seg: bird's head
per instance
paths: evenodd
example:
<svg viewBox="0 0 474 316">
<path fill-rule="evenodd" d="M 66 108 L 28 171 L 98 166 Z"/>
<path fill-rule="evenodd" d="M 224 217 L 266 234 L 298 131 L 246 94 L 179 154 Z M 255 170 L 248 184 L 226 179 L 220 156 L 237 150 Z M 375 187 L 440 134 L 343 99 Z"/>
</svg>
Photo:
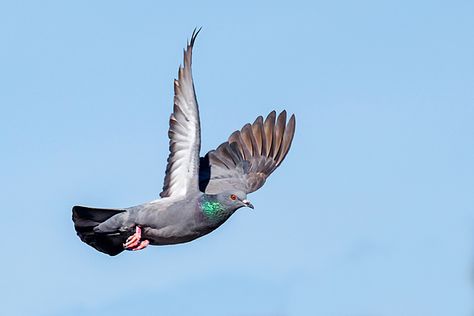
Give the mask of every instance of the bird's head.
<svg viewBox="0 0 474 316">
<path fill-rule="evenodd" d="M 247 194 L 242 191 L 234 190 L 232 191 L 227 191 L 217 194 L 217 199 L 221 205 L 222 205 L 227 209 L 237 210 L 238 209 L 242 207 L 248 207 L 254 209 L 254 207 L 251 202 L 247 200 Z"/>
<path fill-rule="evenodd" d="M 253 205 L 246 198 L 246 193 L 238 190 L 234 190 L 232 191 L 228 191 L 222 192 L 218 194 L 212 195 L 204 195 L 201 201 L 200 206 L 204 215 L 209 219 L 218 221 L 225 220 L 230 216 L 238 209 L 242 207 L 248 207 L 254 209 Z"/>
</svg>

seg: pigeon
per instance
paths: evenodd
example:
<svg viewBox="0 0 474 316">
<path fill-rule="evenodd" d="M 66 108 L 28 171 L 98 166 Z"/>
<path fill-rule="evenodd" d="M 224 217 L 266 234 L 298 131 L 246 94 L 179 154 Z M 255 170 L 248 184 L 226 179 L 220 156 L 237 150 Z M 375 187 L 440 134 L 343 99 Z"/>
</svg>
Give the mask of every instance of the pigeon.
<svg viewBox="0 0 474 316">
<path fill-rule="evenodd" d="M 251 124 L 247 124 L 231 134 L 227 141 L 200 157 L 200 122 L 198 105 L 194 88 L 191 66 L 193 46 L 200 30 L 195 29 L 184 51 L 184 61 L 178 72 L 178 79 L 174 81 L 174 108 L 169 120 L 169 152 L 163 188 L 159 199 L 139 205 L 120 209 L 107 209 L 82 206 L 73 206 L 72 217 L 77 234 L 82 241 L 103 253 L 114 256 L 125 250 L 134 251 L 143 249 L 149 245 L 169 245 L 190 242 L 211 232 L 220 226 L 237 210 L 243 207 L 254 209 L 252 203 L 247 199 L 247 195 L 261 188 L 272 172 L 282 163 L 290 148 L 294 136 L 296 123 L 294 114 L 287 120 L 287 114 L 284 110 L 277 116 L 274 110 L 264 119 L 261 115 Z"/>
</svg>

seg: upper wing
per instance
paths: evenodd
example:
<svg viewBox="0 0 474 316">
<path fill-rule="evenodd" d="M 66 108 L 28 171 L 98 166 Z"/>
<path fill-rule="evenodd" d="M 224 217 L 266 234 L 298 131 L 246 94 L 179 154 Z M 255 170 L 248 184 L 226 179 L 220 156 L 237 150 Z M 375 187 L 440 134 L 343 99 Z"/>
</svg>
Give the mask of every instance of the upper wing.
<svg viewBox="0 0 474 316">
<path fill-rule="evenodd" d="M 227 142 L 222 143 L 218 148 L 207 153 L 205 157 L 201 159 L 201 164 L 199 177 L 201 190 L 209 194 L 214 194 L 229 190 L 239 190 L 248 193 L 258 190 L 265 182 L 267 177 L 281 164 L 289 150 L 292 142 L 295 130 L 295 118 L 293 114 L 286 125 L 286 111 L 281 112 L 275 121 L 276 114 L 273 110 L 263 122 L 262 115 L 258 117 L 253 124 L 247 124 L 239 131 L 232 133 Z"/>
<path fill-rule="evenodd" d="M 191 68 L 192 58 L 192 51 L 195 39 L 201 29 L 194 31 L 185 51 L 183 66 L 179 66 L 178 79 L 174 81 L 174 109 L 170 119 L 170 125 L 168 134 L 169 138 L 169 148 L 170 152 L 164 181 L 163 190 L 160 194 L 161 197 L 184 195 L 190 190 L 198 190 L 198 177 L 200 142 L 200 123 L 198 107 L 194 87 Z"/>
</svg>

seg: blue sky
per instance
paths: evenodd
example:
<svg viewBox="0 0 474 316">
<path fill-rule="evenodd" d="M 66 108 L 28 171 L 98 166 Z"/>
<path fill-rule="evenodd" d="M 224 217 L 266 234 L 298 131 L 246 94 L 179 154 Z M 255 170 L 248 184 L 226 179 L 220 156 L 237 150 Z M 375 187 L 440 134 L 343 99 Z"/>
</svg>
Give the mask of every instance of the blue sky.
<svg viewBox="0 0 474 316">
<path fill-rule="evenodd" d="M 185 1 L 161 3 L 157 1 L 5 1 L 0 3 L 0 116 L 2 231 L 4 243 L 0 263 L 2 315 L 118 315 L 134 312 L 156 315 L 219 315 L 280 316 L 307 315 L 366 316 L 473 315 L 474 228 L 474 88 L 473 2 L 469 1 L 351 1 L 233 2 Z M 156 198 L 161 189 L 167 154 L 167 123 L 172 104 L 172 80 L 182 59 L 182 49 L 195 26 L 204 26 L 195 46 L 194 79 L 201 109 L 203 152 L 221 143 L 231 132 L 257 116 L 284 109 L 297 115 L 297 134 L 288 157 L 263 188 L 251 196 L 256 211 L 241 210 L 217 231 L 190 244 L 168 247 L 156 247 L 111 258 L 93 250 L 76 238 L 71 221 L 71 207 L 76 204 L 123 208 Z"/>
</svg>

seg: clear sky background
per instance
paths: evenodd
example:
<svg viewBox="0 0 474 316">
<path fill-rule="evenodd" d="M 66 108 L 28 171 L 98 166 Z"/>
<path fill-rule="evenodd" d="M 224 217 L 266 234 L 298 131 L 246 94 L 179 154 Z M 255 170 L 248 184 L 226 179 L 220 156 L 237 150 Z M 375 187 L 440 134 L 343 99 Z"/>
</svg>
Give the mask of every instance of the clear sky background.
<svg viewBox="0 0 474 316">
<path fill-rule="evenodd" d="M 172 315 L 290 316 L 299 315 L 370 316 L 473 315 L 474 233 L 474 5 L 472 1 L 261 1 L 210 2 L 206 1 L 4 1 L 0 3 L 0 111 L 2 247 L 0 265 L 1 315 L 123 315 L 127 314 Z M 110 258 L 82 243 L 75 235 L 71 219 L 71 206 L 79 204 L 107 207 L 127 207 L 157 198 L 161 188 L 167 156 L 167 127 L 172 105 L 172 81 L 182 60 L 182 51 L 195 26 L 204 26 L 195 46 L 194 79 L 201 109 L 203 153 L 221 143 L 235 129 L 274 109 L 286 109 L 297 116 L 297 133 L 288 157 L 263 188 L 250 196 L 256 210 L 242 209 L 214 233 L 188 244 L 151 248 Z"/>
</svg>

